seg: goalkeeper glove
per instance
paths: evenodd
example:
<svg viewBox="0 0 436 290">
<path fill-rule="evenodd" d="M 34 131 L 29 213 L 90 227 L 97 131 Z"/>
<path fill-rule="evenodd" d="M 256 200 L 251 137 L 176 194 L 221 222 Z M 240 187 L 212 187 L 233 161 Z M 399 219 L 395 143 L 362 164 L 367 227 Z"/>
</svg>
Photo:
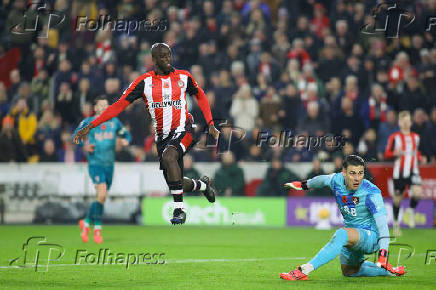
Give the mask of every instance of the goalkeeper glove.
<svg viewBox="0 0 436 290">
<path fill-rule="evenodd" d="M 388 251 L 384 249 L 383 249 L 379 251 L 379 255 L 378 260 L 376 264 L 379 267 L 383 268 L 392 273 L 395 274 L 395 270 L 393 268 L 388 262 Z"/>
<path fill-rule="evenodd" d="M 307 190 L 309 189 L 307 185 L 307 181 L 295 181 L 293 182 L 292 182 L 284 184 L 284 185 L 286 188 L 290 188 L 296 190 Z"/>
</svg>

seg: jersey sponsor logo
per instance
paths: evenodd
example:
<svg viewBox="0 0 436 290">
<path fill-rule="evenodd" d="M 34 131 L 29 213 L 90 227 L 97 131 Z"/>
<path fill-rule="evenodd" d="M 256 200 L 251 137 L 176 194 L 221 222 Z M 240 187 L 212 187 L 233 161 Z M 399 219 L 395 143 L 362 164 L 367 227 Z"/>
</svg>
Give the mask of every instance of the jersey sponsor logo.
<svg viewBox="0 0 436 290">
<path fill-rule="evenodd" d="M 163 88 L 169 88 L 169 86 L 170 86 L 168 82 L 164 82 L 163 84 Z"/>
<path fill-rule="evenodd" d="M 184 87 L 184 82 L 181 80 L 179 80 L 178 83 L 178 85 L 180 88 Z"/>
<path fill-rule="evenodd" d="M 103 124 L 100 126 L 101 130 L 106 130 L 107 128 L 105 124 Z"/>
<path fill-rule="evenodd" d="M 359 197 L 354 196 L 353 195 L 352 200 L 355 205 L 359 204 Z"/>
<path fill-rule="evenodd" d="M 162 108 L 170 107 L 172 106 L 176 108 L 177 109 L 181 109 L 182 107 L 182 105 L 181 100 L 171 100 L 171 101 L 153 102 L 151 105 L 151 106 L 153 109 Z"/>
</svg>

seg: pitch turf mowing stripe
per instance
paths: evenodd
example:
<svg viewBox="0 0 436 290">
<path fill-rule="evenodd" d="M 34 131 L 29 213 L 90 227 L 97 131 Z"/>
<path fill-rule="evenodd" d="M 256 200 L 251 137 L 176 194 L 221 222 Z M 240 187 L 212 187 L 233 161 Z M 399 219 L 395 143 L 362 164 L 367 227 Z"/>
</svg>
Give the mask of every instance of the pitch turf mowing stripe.
<svg viewBox="0 0 436 290">
<path fill-rule="evenodd" d="M 258 261 L 279 260 L 304 260 L 308 258 L 304 257 L 271 257 L 269 258 L 258 258 L 236 259 L 193 259 L 171 260 L 166 260 L 164 264 L 174 264 L 195 263 L 203 263 L 226 262 L 254 262 Z M 58 267 L 79 266 L 101 266 L 103 265 L 85 264 L 49 264 L 48 267 Z M 0 269 L 23 269 L 23 267 L 15 266 L 0 266 Z M 121 264 L 102 264 L 105 266 L 111 266 L 115 265 L 120 266 L 126 265 L 126 263 Z M 148 265 L 141 262 L 141 264 L 130 264 L 133 265 Z M 24 267 L 25 268 L 31 268 L 35 266 L 33 266 Z"/>
</svg>

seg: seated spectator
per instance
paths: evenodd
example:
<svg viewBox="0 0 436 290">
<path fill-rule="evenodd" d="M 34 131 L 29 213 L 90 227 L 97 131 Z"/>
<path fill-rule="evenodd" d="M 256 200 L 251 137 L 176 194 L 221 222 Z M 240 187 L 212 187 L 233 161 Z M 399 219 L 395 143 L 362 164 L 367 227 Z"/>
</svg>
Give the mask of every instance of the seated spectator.
<svg viewBox="0 0 436 290">
<path fill-rule="evenodd" d="M 197 179 L 196 180 L 200 179 L 200 175 L 198 171 L 198 170 L 193 167 L 193 159 L 191 155 L 190 154 L 186 154 L 183 158 L 184 160 L 184 165 L 183 176 L 193 179 Z"/>
<path fill-rule="evenodd" d="M 423 152 L 427 157 L 431 164 L 436 164 L 436 107 L 434 107 L 431 112 L 431 114 L 430 119 L 424 132 L 423 138 L 426 141 L 424 145 Z"/>
<path fill-rule="evenodd" d="M 330 123 L 328 119 L 322 114 L 320 114 L 319 105 L 317 101 L 312 101 L 308 103 L 307 110 L 307 115 L 300 119 L 297 131 L 300 133 L 310 136 L 322 136 L 330 131 Z"/>
<path fill-rule="evenodd" d="M 117 138 L 115 146 L 115 161 L 120 162 L 135 162 L 135 156 L 131 153 L 130 148 L 124 145 L 121 138 Z"/>
<path fill-rule="evenodd" d="M 313 161 L 312 165 L 313 167 L 311 171 L 307 174 L 306 179 L 310 179 L 316 176 L 320 175 L 324 175 L 326 174 L 323 169 L 322 169 L 320 160 L 318 158 L 314 158 Z M 325 187 L 323 188 L 311 189 L 305 193 L 308 196 L 332 196 L 332 192 L 330 188 L 329 187 Z"/>
<path fill-rule="evenodd" d="M 84 157 L 83 156 L 82 150 L 80 150 L 79 146 L 74 146 L 72 142 L 72 137 L 70 132 L 64 131 L 61 135 L 61 140 L 63 143 L 62 148 L 59 152 L 59 162 L 73 163 L 82 161 Z"/>
<path fill-rule="evenodd" d="M 265 176 L 261 184 L 257 190 L 257 195 L 268 196 L 288 196 L 289 190 L 282 185 L 293 180 L 298 180 L 301 178 L 290 170 L 284 167 L 281 159 L 277 158 L 273 158 L 271 162 L 271 167 L 268 168 Z"/>
<path fill-rule="evenodd" d="M 5 116 L 2 121 L 2 129 L 0 133 L 0 162 L 27 162 L 27 154 L 24 146 L 18 133 L 14 127 L 14 119 L 9 116 Z"/>
<path fill-rule="evenodd" d="M 244 188 L 245 184 L 244 177 L 244 173 L 242 169 L 236 164 L 234 156 L 230 150 L 221 155 L 221 167 L 216 171 L 214 179 L 214 183 L 216 188 L 220 195 L 231 196 L 240 196 L 244 195 Z"/>
<path fill-rule="evenodd" d="M 39 157 L 39 162 L 57 162 L 59 161 L 59 157 L 57 153 L 56 152 L 55 144 L 53 140 L 51 139 L 46 139 L 44 142 L 43 147 L 43 151 L 41 155 Z"/>
<path fill-rule="evenodd" d="M 358 152 L 360 156 L 364 158 L 365 161 L 369 161 L 372 162 L 377 161 L 377 146 L 376 139 L 377 137 L 376 132 L 373 128 L 369 128 L 365 133 L 363 137 L 360 141 L 358 147 Z"/>
<path fill-rule="evenodd" d="M 379 127 L 377 135 L 377 157 L 379 161 L 383 161 L 384 159 L 384 153 L 387 142 L 390 135 L 399 130 L 399 128 L 396 119 L 396 112 L 392 110 L 388 110 L 386 114 L 386 122 L 382 122 Z"/>
<path fill-rule="evenodd" d="M 11 112 L 11 117 L 14 118 L 15 127 L 18 131 L 21 140 L 26 147 L 26 151 L 33 156 L 35 153 L 35 134 L 37 130 L 37 119 L 35 114 L 30 111 L 26 99 L 20 98 L 12 109 Z"/>
<path fill-rule="evenodd" d="M 243 84 L 234 96 L 234 100 L 233 100 L 230 113 L 234 121 L 235 126 L 243 129 L 247 131 L 251 131 L 255 126 L 255 122 L 258 115 L 258 104 L 256 100 L 252 97 L 250 86 L 247 84 Z"/>
</svg>

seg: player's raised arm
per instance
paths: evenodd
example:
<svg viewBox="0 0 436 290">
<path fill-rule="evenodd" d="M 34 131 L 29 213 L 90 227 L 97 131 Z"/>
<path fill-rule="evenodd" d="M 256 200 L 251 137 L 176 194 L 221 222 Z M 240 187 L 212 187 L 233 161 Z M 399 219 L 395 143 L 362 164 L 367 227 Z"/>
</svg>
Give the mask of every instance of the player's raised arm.
<svg viewBox="0 0 436 290">
<path fill-rule="evenodd" d="M 217 140 L 219 136 L 219 132 L 214 125 L 214 123 L 211 112 L 209 103 L 207 97 L 204 92 L 202 88 L 198 86 L 198 85 L 191 75 L 189 74 L 188 78 L 187 91 L 188 94 L 196 97 L 198 104 L 209 127 L 209 134 L 211 134 Z"/>
<path fill-rule="evenodd" d="M 290 188 L 296 190 L 307 190 L 317 188 L 321 188 L 326 186 L 330 186 L 331 180 L 333 177 L 335 173 L 328 175 L 319 175 L 311 179 L 302 181 L 295 181 L 288 183 L 284 184 L 285 187 Z"/>
<path fill-rule="evenodd" d="M 77 132 L 73 140 L 77 145 L 86 135 L 88 135 L 91 129 L 97 127 L 102 123 L 107 121 L 117 116 L 131 103 L 137 99 L 141 98 L 144 90 L 144 84 L 143 80 L 147 74 L 144 74 L 131 83 L 128 88 L 124 91 L 122 96 L 113 104 L 106 108 L 106 110 L 102 113 L 95 119 L 89 124 L 85 127 L 77 131 Z"/>
</svg>

